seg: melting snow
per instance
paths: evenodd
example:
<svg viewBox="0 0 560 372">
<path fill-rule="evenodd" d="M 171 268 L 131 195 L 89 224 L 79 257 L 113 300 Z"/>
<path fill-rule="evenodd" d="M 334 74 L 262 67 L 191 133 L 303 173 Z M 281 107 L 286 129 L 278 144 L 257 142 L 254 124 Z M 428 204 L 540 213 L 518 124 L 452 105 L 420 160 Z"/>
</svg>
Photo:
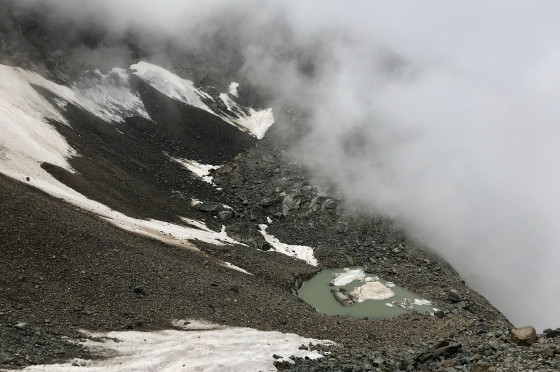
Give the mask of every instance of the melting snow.
<svg viewBox="0 0 560 372">
<path fill-rule="evenodd" d="M 220 166 L 208 165 L 199 163 L 193 160 L 182 159 L 171 157 L 170 158 L 174 161 L 180 164 L 187 169 L 193 173 L 204 181 L 210 184 L 214 185 L 213 181 L 213 177 L 209 175 L 211 170 L 214 170 L 220 168 Z"/>
<path fill-rule="evenodd" d="M 284 356 L 283 360 L 290 361 L 289 356 L 316 358 L 324 357 L 316 351 L 302 350 L 298 348 L 301 344 L 334 344 L 330 341 L 312 339 L 293 334 L 260 331 L 250 328 L 227 327 L 199 321 L 193 321 L 181 330 L 166 330 L 154 332 L 126 331 L 122 332 L 92 333 L 87 334 L 99 340 L 86 340 L 83 345 L 91 350 L 108 356 L 107 359 L 84 360 L 76 359 L 63 364 L 42 365 L 26 367 L 23 371 L 67 371 L 85 372 L 108 371 L 207 371 L 275 371 L 273 354 Z M 184 322 L 175 322 L 176 327 Z"/>
<path fill-rule="evenodd" d="M 291 256 L 304 261 L 313 266 L 317 266 L 318 263 L 316 259 L 313 254 L 313 249 L 307 246 L 293 245 L 289 245 L 281 242 L 276 238 L 266 232 L 268 226 L 264 224 L 259 225 L 261 234 L 262 234 L 267 242 L 274 248 L 269 251 L 275 251 L 286 255 Z"/>
</svg>

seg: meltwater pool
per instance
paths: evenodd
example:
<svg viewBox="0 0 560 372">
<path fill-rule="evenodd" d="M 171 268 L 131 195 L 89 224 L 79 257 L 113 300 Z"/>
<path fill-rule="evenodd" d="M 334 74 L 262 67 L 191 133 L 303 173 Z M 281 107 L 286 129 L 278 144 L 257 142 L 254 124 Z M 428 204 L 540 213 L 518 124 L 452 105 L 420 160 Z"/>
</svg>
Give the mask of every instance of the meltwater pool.
<svg viewBox="0 0 560 372">
<path fill-rule="evenodd" d="M 304 283 L 299 292 L 299 297 L 314 307 L 318 312 L 329 315 L 339 315 L 353 317 L 382 319 L 394 317 L 412 311 L 433 315 L 436 310 L 430 302 L 395 284 L 381 279 L 375 275 L 367 273 L 360 267 L 351 267 L 349 268 L 336 268 L 323 270 Z"/>
</svg>

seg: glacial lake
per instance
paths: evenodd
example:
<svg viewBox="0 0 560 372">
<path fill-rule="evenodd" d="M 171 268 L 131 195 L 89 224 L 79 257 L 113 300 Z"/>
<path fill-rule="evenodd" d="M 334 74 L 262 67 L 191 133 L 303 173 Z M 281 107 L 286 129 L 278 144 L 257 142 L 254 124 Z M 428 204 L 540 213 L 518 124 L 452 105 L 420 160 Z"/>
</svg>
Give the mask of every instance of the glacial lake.
<svg viewBox="0 0 560 372">
<path fill-rule="evenodd" d="M 412 311 L 433 314 L 437 309 L 428 301 L 403 288 L 379 278 L 375 275 L 367 273 L 360 267 L 352 267 L 348 268 L 336 268 L 323 270 L 304 283 L 298 294 L 304 301 L 316 308 L 319 313 L 330 315 L 339 315 L 351 317 L 381 319 L 391 318 Z"/>
</svg>

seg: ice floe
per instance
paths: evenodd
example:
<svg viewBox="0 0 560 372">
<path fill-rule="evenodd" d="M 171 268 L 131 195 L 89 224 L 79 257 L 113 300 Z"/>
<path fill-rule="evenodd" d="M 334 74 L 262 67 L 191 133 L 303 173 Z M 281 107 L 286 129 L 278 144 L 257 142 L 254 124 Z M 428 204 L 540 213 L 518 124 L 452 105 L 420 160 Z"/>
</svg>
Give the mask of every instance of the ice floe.
<svg viewBox="0 0 560 372">
<path fill-rule="evenodd" d="M 366 275 L 363 269 L 345 269 L 345 272 L 337 275 L 330 283 L 334 286 L 343 286 L 348 284 L 354 281 L 365 281 Z"/>
<path fill-rule="evenodd" d="M 382 300 L 390 298 L 396 294 L 389 288 L 382 283 L 378 281 L 370 281 L 356 288 L 350 293 L 357 302 L 362 302 L 366 300 Z"/>
</svg>

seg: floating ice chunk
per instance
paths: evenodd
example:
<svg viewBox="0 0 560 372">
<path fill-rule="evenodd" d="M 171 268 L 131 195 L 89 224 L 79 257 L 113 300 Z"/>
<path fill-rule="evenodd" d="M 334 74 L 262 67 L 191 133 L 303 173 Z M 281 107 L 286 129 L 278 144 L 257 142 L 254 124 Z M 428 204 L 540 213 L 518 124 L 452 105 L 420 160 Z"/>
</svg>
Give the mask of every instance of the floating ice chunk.
<svg viewBox="0 0 560 372">
<path fill-rule="evenodd" d="M 259 225 L 261 233 L 267 242 L 273 247 L 270 251 L 275 251 L 286 255 L 291 256 L 304 261 L 313 266 L 317 266 L 317 261 L 313 254 L 313 249 L 307 246 L 293 245 L 289 245 L 281 242 L 276 238 L 266 232 L 268 226 L 264 224 Z"/>
<path fill-rule="evenodd" d="M 365 281 L 366 275 L 363 269 L 354 269 L 352 270 L 348 269 L 344 269 L 348 271 L 337 275 L 331 282 L 332 285 L 337 286 L 343 286 L 350 283 L 354 281 Z"/>
<path fill-rule="evenodd" d="M 374 281 L 372 282 L 367 282 L 361 286 L 355 288 L 351 293 L 351 294 L 358 302 L 362 302 L 366 300 L 382 300 L 390 298 L 396 294 L 393 291 L 379 281 Z"/>
<path fill-rule="evenodd" d="M 299 350 L 300 344 L 335 344 L 331 341 L 305 338 L 295 334 L 256 330 L 251 328 L 229 327 L 206 322 L 192 321 L 182 330 L 165 330 L 154 332 L 131 331 L 92 333 L 86 334 L 92 338 L 82 343 L 87 348 L 95 352 L 111 356 L 104 359 L 96 359 L 90 360 L 76 359 L 63 364 L 42 365 L 26 367 L 23 371 L 104 372 L 133 371 L 240 371 L 275 371 L 273 354 L 303 358 L 316 359 L 324 356 L 315 350 Z M 181 326 L 182 322 L 175 322 L 175 326 Z"/>
<path fill-rule="evenodd" d="M 392 282 L 386 282 L 385 285 L 390 288 L 395 287 L 395 284 Z"/>
</svg>

